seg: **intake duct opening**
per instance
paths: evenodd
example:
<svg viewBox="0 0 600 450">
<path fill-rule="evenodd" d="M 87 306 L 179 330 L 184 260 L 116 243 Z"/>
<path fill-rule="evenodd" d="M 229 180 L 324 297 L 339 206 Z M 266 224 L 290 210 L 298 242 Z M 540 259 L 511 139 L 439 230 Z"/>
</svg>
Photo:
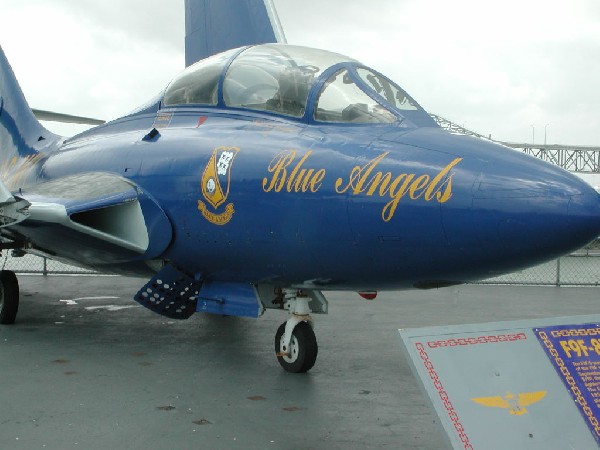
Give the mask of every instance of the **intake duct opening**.
<svg viewBox="0 0 600 450">
<path fill-rule="evenodd" d="M 70 217 L 71 221 L 100 233 L 121 241 L 139 249 L 145 251 L 149 244 L 149 238 L 144 218 L 140 204 L 138 200 L 135 200 L 111 206 L 74 213 Z"/>
</svg>

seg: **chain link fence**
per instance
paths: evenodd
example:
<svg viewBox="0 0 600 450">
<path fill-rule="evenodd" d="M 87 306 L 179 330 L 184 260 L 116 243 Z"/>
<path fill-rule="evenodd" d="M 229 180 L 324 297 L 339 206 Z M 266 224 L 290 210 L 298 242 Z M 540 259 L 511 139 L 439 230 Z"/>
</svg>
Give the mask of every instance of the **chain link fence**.
<svg viewBox="0 0 600 450">
<path fill-rule="evenodd" d="M 92 274 L 96 272 L 66 264 L 43 257 L 27 254 L 21 257 L 15 257 L 11 256 L 9 251 L 5 251 L 2 257 L 2 269 L 11 270 L 18 274 L 39 274 L 43 275 L 56 274 Z"/>
<path fill-rule="evenodd" d="M 549 262 L 523 270 L 481 281 L 482 284 L 546 285 L 565 286 L 600 286 L 600 238 L 580 250 L 571 254 Z M 28 254 L 22 257 L 16 257 L 10 256 L 10 252 L 5 252 L 2 258 L 2 268 L 14 271 L 19 274 L 39 274 L 43 275 L 56 274 L 93 274 L 93 271 L 65 264 L 49 259 Z"/>
<path fill-rule="evenodd" d="M 600 252 L 578 252 L 543 264 L 519 271 L 492 278 L 487 279 L 480 282 L 482 284 L 502 284 L 535 285 L 576 286 L 596 286 L 600 285 Z"/>
<path fill-rule="evenodd" d="M 571 254 L 543 264 L 519 271 L 488 279 L 480 282 L 486 284 L 508 284 L 533 285 L 578 286 L 596 286 L 600 285 L 600 237 L 583 248 Z"/>
</svg>

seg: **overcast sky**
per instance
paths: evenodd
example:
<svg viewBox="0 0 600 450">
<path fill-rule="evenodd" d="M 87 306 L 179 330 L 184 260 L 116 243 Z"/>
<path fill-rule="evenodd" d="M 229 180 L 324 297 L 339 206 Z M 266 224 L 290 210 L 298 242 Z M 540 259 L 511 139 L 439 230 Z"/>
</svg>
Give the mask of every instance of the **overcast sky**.
<svg viewBox="0 0 600 450">
<path fill-rule="evenodd" d="M 370 2 L 355 0 L 274 0 L 289 43 L 327 49 L 349 55 L 383 72 L 403 87 L 426 109 L 473 130 L 500 140 L 514 141 L 543 142 L 545 130 L 548 143 L 600 145 L 600 0 L 505 0 L 498 2 L 475 0 L 378 0 Z M 183 68 L 184 14 L 182 0 L 2 0 L 0 19 L 0 42 L 32 107 L 79 115 L 111 119 L 123 115 L 153 97 Z M 73 134 L 72 126 L 47 124 L 56 133 Z"/>
</svg>

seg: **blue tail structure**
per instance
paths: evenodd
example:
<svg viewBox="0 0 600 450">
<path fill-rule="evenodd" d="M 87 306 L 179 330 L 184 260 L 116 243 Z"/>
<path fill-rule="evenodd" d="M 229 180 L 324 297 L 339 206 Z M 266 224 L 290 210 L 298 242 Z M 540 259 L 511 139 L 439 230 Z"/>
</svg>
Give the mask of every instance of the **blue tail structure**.
<svg viewBox="0 0 600 450">
<path fill-rule="evenodd" d="M 287 43 L 272 0 L 185 0 L 186 29 L 185 48 L 185 59 L 186 67 L 202 59 L 217 53 L 242 46 L 269 43 Z"/>
<path fill-rule="evenodd" d="M 14 157 L 23 158 L 37 154 L 40 149 L 56 141 L 59 137 L 45 129 L 35 117 L 27 102 L 10 65 L 1 47 L 0 48 L 0 164 L 12 161 Z"/>
</svg>

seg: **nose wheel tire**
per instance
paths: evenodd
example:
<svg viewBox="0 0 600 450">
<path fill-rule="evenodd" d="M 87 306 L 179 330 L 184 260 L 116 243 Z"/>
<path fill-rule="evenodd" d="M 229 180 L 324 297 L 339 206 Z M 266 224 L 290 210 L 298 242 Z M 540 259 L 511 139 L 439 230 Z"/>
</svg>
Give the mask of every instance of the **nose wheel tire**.
<svg viewBox="0 0 600 450">
<path fill-rule="evenodd" d="M 282 324 L 277 331 L 275 338 L 275 349 L 278 361 L 287 372 L 298 373 L 306 372 L 312 368 L 315 363 L 318 352 L 318 347 L 315 335 L 311 326 L 306 322 L 300 322 L 294 329 L 288 350 L 284 348 L 284 336 L 286 323 Z"/>
<path fill-rule="evenodd" d="M 17 315 L 19 303 L 19 287 L 17 278 L 13 271 L 3 270 L 0 273 L 0 324 L 14 324 Z"/>
</svg>

